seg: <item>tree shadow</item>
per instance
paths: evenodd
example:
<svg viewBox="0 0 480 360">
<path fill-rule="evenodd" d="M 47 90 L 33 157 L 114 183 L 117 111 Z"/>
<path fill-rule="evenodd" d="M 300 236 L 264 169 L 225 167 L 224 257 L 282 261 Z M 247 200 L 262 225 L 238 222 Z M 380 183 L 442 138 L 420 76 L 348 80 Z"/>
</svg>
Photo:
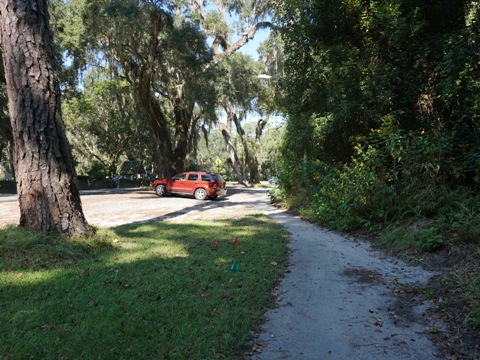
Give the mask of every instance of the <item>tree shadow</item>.
<svg viewBox="0 0 480 360">
<path fill-rule="evenodd" d="M 227 196 L 221 197 L 214 200 L 195 200 L 195 204 L 191 205 L 192 197 L 173 195 L 169 195 L 165 197 L 159 198 L 159 201 L 165 200 L 169 201 L 174 199 L 177 203 L 182 204 L 183 202 L 186 206 L 176 210 L 163 213 L 160 215 L 145 219 L 130 222 L 126 224 L 142 224 L 152 222 L 162 222 L 169 219 L 172 219 L 195 212 L 199 214 L 205 213 L 214 210 L 218 210 L 218 217 L 221 218 L 224 211 L 239 206 L 244 206 L 253 208 L 258 207 L 258 195 L 264 194 L 267 195 L 267 191 L 265 189 L 237 188 L 229 188 Z M 137 200 L 157 198 L 157 195 L 152 191 L 142 191 L 135 191 L 135 195 L 131 195 Z M 233 201 L 231 200 L 234 195 L 248 194 L 252 195 L 251 199 L 244 199 L 237 201 Z M 141 197 L 137 195 L 141 193 Z"/>
</svg>

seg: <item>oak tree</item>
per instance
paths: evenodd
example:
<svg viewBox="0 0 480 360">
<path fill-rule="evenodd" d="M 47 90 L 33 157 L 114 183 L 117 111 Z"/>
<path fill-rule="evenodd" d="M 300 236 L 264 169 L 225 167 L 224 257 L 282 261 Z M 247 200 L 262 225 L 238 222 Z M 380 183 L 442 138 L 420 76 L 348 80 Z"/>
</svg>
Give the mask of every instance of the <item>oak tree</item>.
<svg viewBox="0 0 480 360">
<path fill-rule="evenodd" d="M 20 207 L 20 226 L 39 231 L 54 231 L 70 236 L 82 235 L 92 232 L 84 216 L 77 186 L 74 165 L 63 122 L 60 104 L 60 94 L 55 67 L 53 43 L 46 0 L 1 0 L 0 5 L 0 30 L 8 98 L 8 103 L 14 142 L 14 162 L 18 196 Z"/>
</svg>

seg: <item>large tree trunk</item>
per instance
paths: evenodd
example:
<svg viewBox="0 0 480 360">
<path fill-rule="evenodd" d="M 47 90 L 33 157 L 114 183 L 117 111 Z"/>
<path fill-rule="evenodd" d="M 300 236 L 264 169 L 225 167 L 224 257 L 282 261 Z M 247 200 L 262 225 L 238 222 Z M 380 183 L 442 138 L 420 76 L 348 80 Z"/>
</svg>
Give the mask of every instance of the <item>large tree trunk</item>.
<svg viewBox="0 0 480 360">
<path fill-rule="evenodd" d="M 1 37 L 10 115 L 14 141 L 14 161 L 18 195 L 20 206 L 20 226 L 39 231 L 54 231 L 70 236 L 86 234 L 93 232 L 85 218 L 82 210 L 71 152 L 67 140 L 60 107 L 60 93 L 56 75 L 53 68 L 53 45 L 46 0 L 0 0 Z"/>
<path fill-rule="evenodd" d="M 139 100 L 146 113 L 154 137 L 154 141 L 157 170 L 157 174 L 161 177 L 169 177 L 174 175 L 174 171 L 172 164 L 173 153 L 167 120 L 160 107 L 156 101 L 150 89 L 150 80 L 147 84 L 142 84 L 137 90 L 139 93 Z"/>
<path fill-rule="evenodd" d="M 226 145 L 227 151 L 229 154 L 230 159 L 232 163 L 232 166 L 236 174 L 238 183 L 239 183 L 247 187 L 248 187 L 248 185 L 245 181 L 243 173 L 240 164 L 236 151 L 231 139 L 230 134 L 225 130 L 227 129 L 222 129 L 222 134 L 224 138 Z"/>
<path fill-rule="evenodd" d="M 129 76 L 128 79 L 135 89 L 140 103 L 145 111 L 154 137 L 155 152 L 157 167 L 157 172 L 160 177 L 169 177 L 174 175 L 174 169 L 172 165 L 173 153 L 173 148 L 167 119 L 156 99 L 152 87 L 152 81 L 154 73 L 154 66 L 158 43 L 158 37 L 162 28 L 162 16 L 160 12 L 155 12 L 151 14 L 153 23 L 152 32 L 149 43 L 149 50 L 147 55 L 143 60 L 141 67 L 139 76 Z M 124 68 L 127 73 L 134 73 L 137 71 L 136 64 L 131 64 L 129 61 L 128 64 L 124 64 Z"/>
<path fill-rule="evenodd" d="M 248 186 L 245 179 L 235 147 L 231 139 L 230 133 L 232 129 L 232 123 L 234 122 L 237 127 L 237 132 L 242 135 L 243 129 L 239 127 L 239 123 L 233 108 L 227 105 L 223 107 L 227 114 L 226 128 L 223 128 L 221 131 L 225 141 L 226 149 L 228 153 L 234 170 L 237 176 L 237 182 L 245 186 Z"/>
<path fill-rule="evenodd" d="M 174 163 L 174 169 L 178 172 L 187 170 L 189 164 L 190 156 L 195 153 L 195 148 L 197 143 L 198 133 L 198 123 L 199 117 L 194 115 L 195 104 L 184 99 L 179 98 L 174 102 L 175 130 Z"/>
<path fill-rule="evenodd" d="M 173 166 L 176 172 L 185 171 L 188 163 L 188 157 L 190 153 L 189 144 L 189 139 L 190 123 L 193 118 L 193 107 L 187 106 L 184 104 L 185 100 L 180 98 L 174 99 L 174 106 L 173 110 L 175 118 L 175 138 L 174 153 Z"/>
</svg>

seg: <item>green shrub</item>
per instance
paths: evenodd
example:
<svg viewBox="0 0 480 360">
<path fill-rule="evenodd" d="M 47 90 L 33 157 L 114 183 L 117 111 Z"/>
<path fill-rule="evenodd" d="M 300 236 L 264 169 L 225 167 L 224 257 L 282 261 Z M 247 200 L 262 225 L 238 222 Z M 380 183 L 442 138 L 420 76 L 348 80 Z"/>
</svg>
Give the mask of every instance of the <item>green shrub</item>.
<svg viewBox="0 0 480 360">
<path fill-rule="evenodd" d="M 105 179 L 107 175 L 107 171 L 104 165 L 98 161 L 94 161 L 91 165 L 89 169 L 87 171 L 87 175 L 95 181 L 100 181 L 105 180 Z"/>
<path fill-rule="evenodd" d="M 441 207 L 439 204 L 448 204 L 451 199 L 450 193 L 445 184 L 447 176 L 451 173 L 451 165 L 447 155 L 451 148 L 449 139 L 432 134 L 409 132 L 400 129 L 394 124 L 391 117 L 385 117 L 383 126 L 377 130 L 372 130 L 370 135 L 355 147 L 355 155 L 349 163 L 341 167 L 322 165 L 323 175 L 318 172 L 316 180 L 316 191 L 311 205 L 319 221 L 342 230 L 354 229 L 361 227 L 373 230 L 388 223 L 392 218 L 396 220 L 413 216 L 427 216 L 435 215 Z"/>
<path fill-rule="evenodd" d="M 434 227 L 430 227 L 422 230 L 417 236 L 419 241 L 419 247 L 423 250 L 428 251 L 432 251 L 440 249 L 444 245 L 444 240 L 442 235 L 438 233 L 438 230 Z"/>
<path fill-rule="evenodd" d="M 269 188 L 268 195 L 272 204 L 281 202 L 284 200 L 285 196 L 284 197 L 285 194 L 283 189 L 279 187 L 274 187 L 270 189 Z"/>
</svg>

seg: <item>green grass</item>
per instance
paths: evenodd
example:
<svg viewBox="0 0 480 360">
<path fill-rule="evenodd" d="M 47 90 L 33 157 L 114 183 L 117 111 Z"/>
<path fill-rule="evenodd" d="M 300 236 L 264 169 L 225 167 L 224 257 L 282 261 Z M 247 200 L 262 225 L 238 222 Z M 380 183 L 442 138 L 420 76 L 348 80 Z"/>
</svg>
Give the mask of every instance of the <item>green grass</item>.
<svg viewBox="0 0 480 360">
<path fill-rule="evenodd" d="M 269 182 L 268 181 L 261 181 L 260 183 L 256 184 L 252 184 L 252 187 L 254 188 L 269 189 L 273 187 L 269 184 Z"/>
<path fill-rule="evenodd" d="M 258 330 L 264 310 L 273 305 L 271 292 L 284 270 L 287 256 L 287 235 L 280 227 L 261 214 L 238 220 L 205 221 L 181 224 L 168 222 L 126 226 L 101 231 L 97 238 L 66 241 L 53 235 L 37 234 L 14 228 L 0 229 L 0 359 L 190 359 L 241 358 L 251 339 L 251 332 Z M 238 272 L 230 271 L 234 260 L 241 266 Z M 238 237 L 238 246 L 233 246 L 234 237 Z"/>
<path fill-rule="evenodd" d="M 427 219 L 418 219 L 415 221 L 406 222 L 400 225 L 396 224 L 389 226 L 379 238 L 377 244 L 384 248 L 391 250 L 395 250 L 414 249 L 422 251 L 434 251 L 442 248 L 444 241 L 443 237 L 437 228 L 431 225 L 431 221 Z"/>
</svg>

